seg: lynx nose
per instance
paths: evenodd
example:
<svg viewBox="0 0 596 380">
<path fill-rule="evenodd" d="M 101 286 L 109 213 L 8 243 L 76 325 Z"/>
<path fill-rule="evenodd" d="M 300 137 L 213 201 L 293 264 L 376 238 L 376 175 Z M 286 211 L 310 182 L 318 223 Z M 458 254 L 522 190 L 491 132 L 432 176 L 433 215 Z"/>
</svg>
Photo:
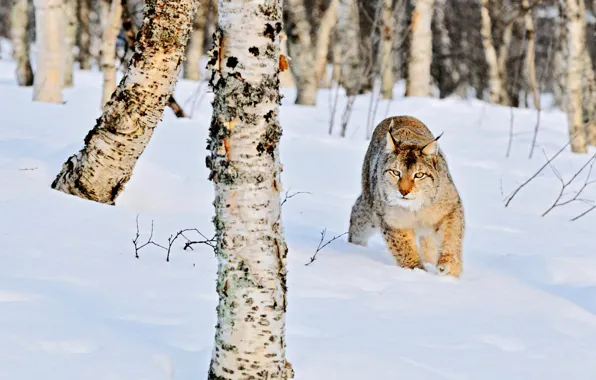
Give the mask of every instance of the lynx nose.
<svg viewBox="0 0 596 380">
<path fill-rule="evenodd" d="M 399 191 L 404 197 L 410 193 L 411 189 L 399 187 Z"/>
</svg>

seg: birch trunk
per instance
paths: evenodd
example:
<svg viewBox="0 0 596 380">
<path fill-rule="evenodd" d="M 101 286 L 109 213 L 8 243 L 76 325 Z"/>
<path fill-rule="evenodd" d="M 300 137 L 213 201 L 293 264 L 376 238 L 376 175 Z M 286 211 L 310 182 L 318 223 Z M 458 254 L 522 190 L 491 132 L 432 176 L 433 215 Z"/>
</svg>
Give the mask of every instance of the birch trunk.
<svg viewBox="0 0 596 380">
<path fill-rule="evenodd" d="M 359 15 L 358 5 L 356 0 L 340 0 L 338 12 L 338 20 L 336 30 L 336 34 L 338 47 L 337 56 L 334 52 L 334 61 L 338 63 L 340 81 L 343 85 L 348 96 L 356 95 L 360 90 L 362 83 L 364 71 L 362 65 L 362 60 L 360 48 Z"/>
<path fill-rule="evenodd" d="M 383 99 L 393 99 L 393 89 L 395 82 L 393 71 L 393 62 L 392 55 L 393 51 L 394 19 L 392 6 L 393 0 L 383 0 L 383 7 L 381 13 L 381 28 L 379 48 L 379 59 L 381 82 L 381 95 Z"/>
<path fill-rule="evenodd" d="M 200 6 L 197 12 L 193 24 L 193 29 L 186 50 L 186 58 L 183 65 L 183 78 L 191 80 L 200 80 L 200 59 L 204 52 L 204 46 L 205 34 L 207 19 L 207 6 Z"/>
<path fill-rule="evenodd" d="M 586 123 L 588 143 L 593 146 L 596 146 L 596 79 L 591 58 L 587 47 L 582 54 L 584 66 L 585 78 L 586 82 L 584 86 L 584 111 Z"/>
<path fill-rule="evenodd" d="M 13 50 L 13 55 L 16 62 L 16 75 L 19 86 L 29 86 L 33 85 L 33 72 L 31 66 L 29 50 L 30 46 L 29 41 L 29 28 L 30 24 L 28 8 L 28 0 L 13 0 L 11 11 L 11 35 Z"/>
<path fill-rule="evenodd" d="M 567 64 L 568 49 L 567 42 L 567 28 L 566 13 L 563 6 L 564 4 L 561 0 L 558 6 L 559 16 L 556 21 L 555 30 L 555 36 L 556 46 L 553 61 L 553 95 L 555 105 L 565 112 L 566 112 L 566 100 Z"/>
<path fill-rule="evenodd" d="M 78 52 L 77 59 L 80 69 L 85 70 L 90 70 L 91 68 L 90 60 L 91 56 L 90 49 L 90 13 L 91 7 L 90 0 L 78 0 L 77 3 L 78 25 L 77 40 Z"/>
<path fill-rule="evenodd" d="M 291 61 L 290 67 L 296 82 L 297 88 L 297 95 L 295 103 L 302 105 L 316 105 L 316 101 L 318 84 L 316 80 L 316 75 L 314 63 L 314 50 L 311 38 L 311 32 L 310 23 L 307 17 L 306 8 L 303 0 L 286 0 L 288 16 L 287 36 L 288 50 Z"/>
<path fill-rule="evenodd" d="M 417 96 L 426 97 L 431 94 L 431 85 L 432 79 L 431 74 L 432 52 L 432 35 L 431 24 L 433 12 L 434 0 L 416 0 L 412 18 L 408 62 L 408 72 L 406 82 L 406 96 Z"/>
<path fill-rule="evenodd" d="M 587 138 L 583 120 L 583 102 L 582 85 L 583 63 L 582 54 L 585 48 L 585 30 L 584 26 L 585 14 L 584 0 L 560 0 L 565 2 L 565 10 L 567 14 L 568 53 L 567 64 L 567 109 L 569 133 L 572 151 L 578 153 L 587 153 Z"/>
<path fill-rule="evenodd" d="M 77 0 L 64 0 L 64 19 L 65 23 L 64 36 L 64 87 L 72 87 L 73 85 L 74 48 L 75 47 L 77 31 Z"/>
<path fill-rule="evenodd" d="M 321 87 L 329 87 L 330 85 L 327 74 L 328 55 L 333 31 L 337 22 L 338 14 L 339 0 L 331 0 L 329 6 L 322 15 L 319 25 L 317 35 L 315 57 L 315 67 L 316 83 Z"/>
<path fill-rule="evenodd" d="M 452 48 L 452 43 L 447 26 L 446 14 L 447 0 L 436 0 L 435 15 L 435 23 L 438 34 L 439 45 L 438 50 L 441 57 L 440 68 L 441 66 L 440 78 L 439 82 L 440 98 L 444 98 L 450 95 L 456 88 L 460 80 L 460 77 L 458 72 L 451 57 L 453 49 Z"/>
<path fill-rule="evenodd" d="M 162 116 L 170 95 L 173 91 L 192 23 L 198 4 L 195 0 L 181 0 L 177 1 L 157 0 L 148 4 L 143 25 L 139 33 L 135 53 L 132 58 L 130 66 L 110 100 L 105 106 L 102 115 L 85 139 L 85 147 L 77 154 L 70 157 L 65 163 L 52 185 L 54 189 L 86 199 L 112 205 L 130 178 L 136 162 L 148 143 L 158 122 Z"/>
<path fill-rule="evenodd" d="M 104 25 L 105 27 L 102 37 L 101 56 L 101 69 L 103 73 L 103 87 L 101 103 L 102 108 L 109 101 L 117 86 L 117 71 L 115 63 L 116 55 L 116 46 L 118 34 L 120 30 L 122 14 L 123 10 L 121 0 L 111 0 L 109 12 Z"/>
<path fill-rule="evenodd" d="M 481 0 L 481 34 L 485 57 L 488 67 L 488 82 L 491 102 L 495 104 L 501 104 L 501 97 L 503 93 L 503 85 L 501 81 L 499 65 L 497 54 L 492 37 L 492 24 L 489 11 L 489 0 Z"/>
<path fill-rule="evenodd" d="M 507 68 L 507 64 L 509 59 L 509 54 L 512 41 L 513 22 L 510 22 L 505 25 L 499 49 L 498 60 L 497 58 L 500 84 L 499 104 L 504 105 L 511 105 L 512 101 L 508 91 L 509 77 Z M 513 83 L 514 87 L 517 86 L 517 83 Z"/>
<path fill-rule="evenodd" d="M 524 20 L 526 39 L 527 46 L 525 59 L 526 75 L 526 80 L 528 87 L 528 91 L 531 91 L 533 104 L 536 109 L 540 109 L 540 93 L 536 77 L 535 54 L 535 39 L 534 16 L 534 11 L 530 7 L 529 0 L 522 0 L 522 6 L 524 10 Z"/>
<path fill-rule="evenodd" d="M 208 144 L 210 155 L 206 161 L 215 190 L 215 224 L 217 240 L 216 253 L 218 260 L 217 292 L 219 296 L 215 342 L 208 376 L 209 380 L 263 379 L 275 380 L 292 378 L 292 368 L 286 360 L 285 333 L 286 290 L 286 259 L 288 250 L 284 239 L 280 211 L 280 168 L 278 144 L 281 134 L 278 118 L 278 109 L 280 102 L 279 81 L 280 33 L 282 29 L 281 0 L 219 0 L 219 25 L 209 63 L 212 74 L 210 82 L 214 92 L 213 115 Z"/>
<path fill-rule="evenodd" d="M 63 17 L 62 0 L 35 0 L 36 37 L 37 53 L 37 64 L 34 82 L 34 91 L 33 100 L 36 101 L 54 103 L 63 103 L 62 92 L 64 68 L 63 50 Z"/>
</svg>

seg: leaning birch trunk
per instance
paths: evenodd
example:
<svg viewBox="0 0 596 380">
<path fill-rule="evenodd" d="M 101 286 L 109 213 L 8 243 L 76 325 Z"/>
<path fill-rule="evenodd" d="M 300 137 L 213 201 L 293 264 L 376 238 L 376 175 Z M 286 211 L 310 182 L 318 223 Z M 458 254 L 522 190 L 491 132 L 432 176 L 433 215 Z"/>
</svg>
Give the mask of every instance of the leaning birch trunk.
<svg viewBox="0 0 596 380">
<path fill-rule="evenodd" d="M 77 36 L 77 42 L 78 50 L 77 61 L 81 70 L 90 70 L 91 68 L 90 60 L 91 56 L 90 49 L 90 13 L 91 7 L 90 0 L 77 0 L 78 27 Z"/>
<path fill-rule="evenodd" d="M 285 0 L 288 15 L 287 36 L 288 50 L 291 61 L 290 67 L 296 81 L 297 89 L 297 95 L 295 103 L 301 105 L 316 105 L 318 84 L 316 80 L 316 73 L 314 64 L 314 51 L 311 39 L 311 33 L 310 22 L 308 19 L 305 5 L 303 0 Z"/>
<path fill-rule="evenodd" d="M 348 96 L 356 95 L 361 89 L 364 70 L 362 66 L 362 60 L 360 48 L 359 10 L 357 0 L 340 0 L 338 12 L 338 20 L 335 34 L 337 38 L 336 43 L 338 46 L 338 56 L 334 53 L 334 60 L 339 66 L 339 78 L 345 89 Z"/>
<path fill-rule="evenodd" d="M 191 80 L 200 80 L 200 58 L 202 57 L 204 50 L 204 44 L 205 32 L 207 17 L 207 6 L 201 6 L 197 11 L 193 24 L 193 29 L 186 50 L 186 58 L 183 64 L 183 78 Z"/>
<path fill-rule="evenodd" d="M 13 0 L 11 12 L 11 35 L 13 50 L 13 55 L 16 62 L 16 75 L 19 86 L 29 86 L 33 85 L 33 72 L 31 66 L 29 50 L 29 28 L 30 24 L 28 8 L 28 0 Z"/>
<path fill-rule="evenodd" d="M 440 64 L 441 70 L 439 87 L 440 93 L 440 98 L 444 98 L 450 95 L 457 87 L 460 80 L 460 77 L 452 58 L 451 57 L 453 49 L 447 25 L 446 14 L 447 0 L 436 0 L 435 15 L 435 23 L 438 35 L 439 44 L 438 49 L 441 59 Z"/>
<path fill-rule="evenodd" d="M 535 40 L 534 17 L 534 11 L 530 7 L 529 0 L 522 0 L 522 6 L 524 9 L 524 20 L 526 39 L 526 48 L 525 65 L 526 82 L 528 86 L 528 90 L 531 92 L 533 104 L 536 109 L 541 109 L 540 100 L 540 95 L 536 76 L 535 55 Z"/>
<path fill-rule="evenodd" d="M 64 87 L 72 87 L 73 85 L 74 48 L 76 42 L 78 18 L 77 15 L 77 0 L 64 0 L 64 19 L 65 23 L 64 36 Z"/>
<path fill-rule="evenodd" d="M 568 53 L 567 64 L 567 112 L 570 143 L 572 152 L 581 153 L 587 153 L 587 138 L 583 120 L 583 102 L 582 85 L 583 63 L 582 54 L 585 48 L 584 0 L 560 0 L 565 2 L 565 10 L 567 14 Z"/>
<path fill-rule="evenodd" d="M 62 93 L 64 65 L 63 52 L 63 17 L 62 0 L 35 0 L 36 37 L 37 53 L 36 60 L 37 64 L 34 82 L 34 91 L 33 100 L 36 101 L 54 103 L 63 103 Z"/>
<path fill-rule="evenodd" d="M 412 22 L 410 36 L 410 41 L 408 61 L 408 74 L 406 80 L 406 96 L 419 96 L 423 97 L 430 96 L 432 79 L 431 74 L 432 52 L 432 35 L 431 24 L 433 13 L 434 0 L 416 0 L 412 18 Z"/>
<path fill-rule="evenodd" d="M 278 380 L 292 378 L 291 367 L 286 359 L 285 313 L 286 309 L 286 259 L 288 250 L 284 239 L 280 210 L 280 168 L 278 144 L 282 131 L 277 117 L 280 100 L 279 84 L 280 34 L 282 30 L 281 0 L 219 0 L 219 28 L 215 35 L 214 47 L 210 54 L 209 68 L 212 72 L 210 83 L 214 91 L 213 114 L 208 145 L 210 152 L 207 163 L 215 191 L 215 211 L 214 224 L 216 229 L 218 266 L 217 292 L 219 297 L 214 347 L 208 376 L 210 380 L 260 379 Z"/>
<path fill-rule="evenodd" d="M 494 47 L 491 28 L 492 28 L 492 24 L 489 11 L 489 0 L 481 0 L 481 34 L 485 57 L 488 67 L 488 83 L 490 94 L 490 99 L 493 104 L 502 104 L 502 99 L 501 98 L 504 91 L 500 76 L 500 72 L 496 49 Z"/>
<path fill-rule="evenodd" d="M 103 73 L 103 87 L 101 103 L 102 108 L 109 101 L 117 86 L 117 69 L 115 64 L 117 39 L 121 26 L 121 19 L 123 10 L 121 0 L 112 0 L 109 12 L 105 24 L 105 28 L 102 35 L 101 58 L 101 69 Z"/>
<path fill-rule="evenodd" d="M 395 82 L 393 71 L 393 61 L 392 57 L 393 49 L 393 37 L 394 33 L 393 20 L 392 0 L 383 0 L 383 7 L 381 13 L 381 17 L 379 51 L 379 67 L 381 79 L 381 95 L 383 99 L 393 99 L 393 89 Z"/>
<path fill-rule="evenodd" d="M 337 19 L 339 0 L 331 0 L 329 6 L 323 14 L 321 18 L 317 32 L 317 38 L 315 46 L 315 69 L 316 83 L 321 87 L 326 88 L 330 86 L 329 80 L 326 74 L 328 61 L 327 59 L 331 42 L 332 35 Z"/>
<path fill-rule="evenodd" d="M 54 189 L 86 199 L 112 205 L 132 175 L 133 168 L 149 141 L 157 124 L 162 116 L 169 97 L 174 88 L 186 44 L 198 4 L 195 0 L 180 0 L 176 1 L 159 0 L 151 2 L 147 8 L 143 25 L 139 33 L 135 53 L 132 58 L 130 66 L 110 100 L 104 107 L 102 116 L 98 120 L 96 125 L 85 137 L 85 147 L 77 154 L 70 157 L 65 163 L 52 185 Z"/>
</svg>

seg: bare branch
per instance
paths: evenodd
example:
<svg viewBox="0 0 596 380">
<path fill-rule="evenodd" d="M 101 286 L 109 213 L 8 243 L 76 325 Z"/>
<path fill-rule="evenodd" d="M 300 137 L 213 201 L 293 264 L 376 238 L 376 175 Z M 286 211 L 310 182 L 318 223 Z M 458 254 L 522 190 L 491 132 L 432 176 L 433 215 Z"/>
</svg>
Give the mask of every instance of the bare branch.
<svg viewBox="0 0 596 380">
<path fill-rule="evenodd" d="M 316 260 L 317 256 L 317 255 L 321 250 L 334 241 L 347 234 L 349 232 L 345 232 L 339 235 L 335 236 L 326 242 L 324 244 L 324 241 L 326 233 L 326 229 L 321 230 L 321 238 L 319 242 L 318 246 L 313 256 L 311 257 L 309 262 L 304 265 L 307 266 L 311 264 Z"/>
<path fill-rule="evenodd" d="M 298 195 L 303 194 L 307 194 L 312 195 L 310 192 L 302 191 L 295 192 L 291 194 L 289 192 L 290 190 L 288 189 L 285 194 L 284 199 L 281 201 L 280 206 L 283 206 L 287 201 L 288 200 Z"/>
</svg>

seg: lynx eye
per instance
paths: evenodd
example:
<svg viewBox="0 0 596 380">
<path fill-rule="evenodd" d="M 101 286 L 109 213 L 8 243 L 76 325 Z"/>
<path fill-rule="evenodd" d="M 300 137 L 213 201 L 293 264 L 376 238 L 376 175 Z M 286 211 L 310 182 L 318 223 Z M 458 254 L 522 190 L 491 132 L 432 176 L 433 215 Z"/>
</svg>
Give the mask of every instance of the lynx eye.
<svg viewBox="0 0 596 380">
<path fill-rule="evenodd" d="M 394 170 L 390 169 L 388 170 L 387 170 L 391 175 L 397 178 L 400 178 L 401 176 L 401 172 L 397 170 Z"/>
<path fill-rule="evenodd" d="M 417 179 L 421 179 L 427 176 L 426 175 L 426 174 L 421 172 L 417 172 L 416 174 L 415 172 L 414 178 Z"/>
</svg>

